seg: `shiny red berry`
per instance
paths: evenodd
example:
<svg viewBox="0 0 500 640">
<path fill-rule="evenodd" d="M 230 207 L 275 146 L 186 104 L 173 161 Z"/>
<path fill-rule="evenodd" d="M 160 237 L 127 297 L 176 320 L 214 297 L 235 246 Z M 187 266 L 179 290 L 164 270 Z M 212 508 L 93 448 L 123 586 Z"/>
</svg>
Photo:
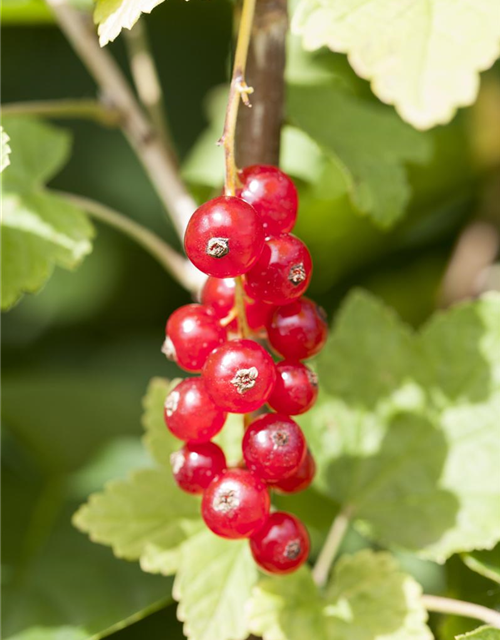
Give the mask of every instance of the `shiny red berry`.
<svg viewBox="0 0 500 640">
<path fill-rule="evenodd" d="M 196 443 L 205 442 L 213 438 L 222 428 L 226 419 L 226 413 L 216 406 L 207 392 L 202 378 L 187 378 L 180 382 L 167 396 L 164 406 L 164 416 L 166 425 L 173 435 L 182 440 Z"/>
<path fill-rule="evenodd" d="M 264 525 L 251 537 L 250 544 L 251 552 L 257 564 L 266 571 L 273 574 L 284 574 L 292 572 L 299 568 L 307 559 L 310 547 L 309 537 L 306 528 L 299 519 L 292 515 L 284 512 L 274 512 L 269 517 Z"/>
<path fill-rule="evenodd" d="M 300 427 L 290 418 L 284 415 L 272 413 L 259 417 L 249 425 L 245 432 L 242 443 L 243 456 L 248 469 L 267 482 L 277 482 L 292 475 L 297 472 L 307 452 L 306 442 Z"/>
<path fill-rule="evenodd" d="M 246 273 L 255 263 L 259 257 L 263 247 L 264 235 L 262 224 L 258 215 L 253 207 L 237 197 L 220 196 L 204 204 L 195 211 L 188 224 L 185 235 L 185 246 L 186 254 L 196 267 L 206 274 L 220 278 L 233 277 Z"/>
<path fill-rule="evenodd" d="M 181 368 L 191 372 L 200 372 L 210 352 L 226 340 L 226 330 L 220 324 L 216 316 L 210 309 L 198 304 L 190 304 L 179 308 L 169 318 L 166 327 L 166 338 L 162 350 L 168 358 L 175 361 Z"/>
<path fill-rule="evenodd" d="M 302 463 L 297 471 L 291 476 L 276 483 L 272 483 L 272 488 L 281 493 L 288 494 L 297 493 L 306 489 L 309 487 L 313 480 L 316 472 L 316 465 L 313 457 L 310 451 L 308 451 Z"/>
<path fill-rule="evenodd" d="M 234 413 L 247 413 L 258 409 L 267 401 L 276 380 L 276 371 L 274 363 L 271 357 L 262 346 L 251 340 L 232 340 L 227 342 L 213 351 L 208 358 L 202 373 L 208 393 L 219 408 Z"/>
<path fill-rule="evenodd" d="M 268 323 L 276 306 L 259 300 L 255 300 L 248 298 L 245 301 L 245 310 L 248 326 L 254 331 L 264 328 Z"/>
<path fill-rule="evenodd" d="M 267 328 L 269 341 L 274 349 L 285 358 L 300 360 L 307 359 L 318 353 L 326 342 L 328 329 L 326 319 L 326 315 L 320 307 L 307 298 L 302 298 L 285 306 L 278 307 L 273 314 Z"/>
<path fill-rule="evenodd" d="M 268 517 L 270 505 L 270 498 L 265 484 L 247 470 L 239 469 L 229 469 L 213 481 L 204 492 L 202 503 L 202 516 L 206 524 L 215 534 L 227 538 L 239 538 L 248 537 L 262 526 Z"/>
<path fill-rule="evenodd" d="M 267 238 L 262 252 L 258 261 L 246 275 L 245 282 L 245 288 L 250 297 L 269 303 L 279 305 L 286 304 L 299 297 L 307 290 L 312 274 L 312 261 L 308 250 L 302 241 L 289 233 Z"/>
<path fill-rule="evenodd" d="M 299 415 L 309 410 L 314 404 L 317 398 L 318 392 L 318 380 L 317 375 L 309 368 L 300 362 L 284 360 L 276 364 L 277 376 L 276 383 L 267 403 L 276 411 L 286 415 Z"/>
<path fill-rule="evenodd" d="M 210 442 L 204 443 L 188 443 L 178 451 L 172 454 L 170 459 L 173 473 L 175 479 L 180 488 L 189 493 L 196 494 L 201 494 L 206 489 L 213 479 L 223 473 L 226 468 L 226 461 L 225 456 L 221 448 L 214 443 Z"/>
<path fill-rule="evenodd" d="M 292 181 L 286 174 L 276 167 L 267 165 L 254 165 L 245 168 L 238 174 L 243 187 L 238 192 L 239 196 L 254 207 L 261 218 L 266 234 L 272 235 L 291 231 L 296 221 L 298 205 L 298 198 L 297 191 Z"/>
<path fill-rule="evenodd" d="M 221 278 L 209 277 L 203 287 L 201 294 L 201 301 L 203 305 L 211 308 L 217 317 L 221 319 L 226 317 L 234 307 L 235 297 L 235 284 L 236 282 L 234 278 Z"/>
</svg>

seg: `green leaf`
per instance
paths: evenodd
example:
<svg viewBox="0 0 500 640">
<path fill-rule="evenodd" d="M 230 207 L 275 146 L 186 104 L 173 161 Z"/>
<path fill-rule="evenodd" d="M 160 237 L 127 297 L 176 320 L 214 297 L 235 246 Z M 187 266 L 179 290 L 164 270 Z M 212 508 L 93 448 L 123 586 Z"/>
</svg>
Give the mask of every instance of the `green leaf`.
<svg viewBox="0 0 500 640">
<path fill-rule="evenodd" d="M 116 38 L 124 28 L 131 29 L 140 17 L 142 13 L 150 13 L 157 5 L 161 4 L 164 0 L 97 0 L 94 11 L 94 21 L 98 26 L 99 43 L 102 47 Z"/>
<path fill-rule="evenodd" d="M 464 640 L 468 639 L 473 640 L 500 640 L 500 630 L 489 626 L 482 626 L 472 631 L 462 635 L 456 636 L 456 640 Z"/>
<path fill-rule="evenodd" d="M 414 334 L 377 300 L 364 293 L 356 292 L 345 303 L 328 344 L 316 363 L 324 393 L 316 408 L 301 420 L 319 464 L 317 486 L 340 504 L 353 508 L 355 524 L 361 532 L 386 545 L 394 545 L 418 551 L 426 557 L 442 562 L 453 553 L 491 547 L 500 539 L 500 519 L 498 509 L 500 486 L 491 479 L 496 477 L 500 446 L 500 295 L 490 295 L 472 303 L 461 305 L 435 318 L 418 334 Z"/>
<path fill-rule="evenodd" d="M 34 25 L 55 23 L 54 16 L 44 0 L 3 0 L 1 7 L 1 20 L 3 25 Z M 67 0 L 68 4 L 72 5 L 80 10 L 91 10 L 92 6 L 92 0 Z"/>
<path fill-rule="evenodd" d="M 77 627 L 64 626 L 62 627 L 32 627 L 20 633 L 10 637 L 8 640 L 85 640 L 88 638 L 88 634 L 82 629 Z"/>
<path fill-rule="evenodd" d="M 303 36 L 304 48 L 314 50 L 325 45 L 334 51 L 348 54 L 349 62 L 358 75 L 371 81 L 374 93 L 384 102 L 395 105 L 402 118 L 418 128 L 425 129 L 450 121 L 458 107 L 473 104 L 479 85 L 478 72 L 489 68 L 500 54 L 500 9 L 496 0 L 480 0 L 471 4 L 465 0 L 449 3 L 438 0 L 417 0 L 402 6 L 389 0 L 302 0 L 293 18 L 292 31 Z M 455 38 L 460 33 L 460 42 Z"/>
<path fill-rule="evenodd" d="M 145 574 L 138 565 L 118 561 L 108 550 L 93 544 L 71 526 L 71 514 L 75 508 L 66 491 L 68 475 L 49 466 L 48 461 L 35 449 L 22 445 L 3 426 L 2 438 L 2 516 L 9 525 L 2 538 L 2 637 L 7 638 L 32 627 L 44 627 L 44 637 L 53 632 L 53 638 L 70 637 L 70 629 L 80 632 L 78 638 L 99 638 L 146 616 L 153 611 L 169 603 L 170 581 L 162 577 Z M 101 424 L 101 436 L 106 434 L 106 424 Z"/>
<path fill-rule="evenodd" d="M 71 138 L 68 132 L 54 126 L 29 117 L 8 116 L 4 118 L 5 126 L 9 133 L 11 147 L 15 154 L 15 160 L 4 177 L 3 186 L 7 191 L 30 192 L 36 187 L 40 187 L 54 176 L 62 168 L 69 158 L 71 147 Z"/>
<path fill-rule="evenodd" d="M 103 493 L 95 494 L 90 497 L 87 503 L 80 508 L 73 518 L 74 525 L 82 531 L 88 533 L 92 541 L 111 546 L 116 556 L 128 560 L 139 560 L 144 571 L 169 575 L 177 570 L 180 547 L 185 540 L 201 528 L 202 522 L 199 513 L 199 500 L 182 492 L 176 485 L 170 469 L 148 469 L 137 471 L 127 481 L 114 481 L 107 484 Z"/>
<path fill-rule="evenodd" d="M 467 566 L 472 570 L 487 578 L 488 578 L 500 584 L 500 543 L 495 548 L 491 550 L 475 551 L 471 553 L 463 554 L 462 558 Z"/>
<path fill-rule="evenodd" d="M 288 91 L 287 109 L 291 123 L 303 130 L 342 167 L 354 203 L 361 212 L 370 215 L 377 224 L 384 227 L 390 226 L 401 216 L 410 198 L 410 190 L 405 163 L 411 162 L 422 163 L 430 159 L 431 140 L 403 123 L 392 113 L 383 107 L 362 100 L 337 87 L 329 85 L 309 86 L 292 85 Z"/>
<path fill-rule="evenodd" d="M 2 309 L 9 309 L 27 292 L 35 292 L 41 288 L 56 265 L 69 269 L 74 269 L 91 250 L 91 239 L 94 233 L 93 228 L 84 212 L 43 187 L 43 182 L 51 178 L 66 160 L 69 152 L 70 140 L 66 133 L 52 127 L 27 118 L 7 118 L 14 161 L 3 177 L 2 258 Z"/>
<path fill-rule="evenodd" d="M 0 174 L 10 164 L 10 160 L 9 156 L 11 152 L 9 144 L 10 138 L 3 128 L 4 127 L 0 126 Z"/>
<path fill-rule="evenodd" d="M 266 640 L 301 640 L 305 638 L 347 640 L 427 640 L 433 637 L 426 624 L 427 615 L 421 603 L 421 588 L 411 577 L 401 571 L 391 554 L 363 550 L 352 556 L 343 555 L 335 566 L 330 582 L 324 594 L 319 592 L 313 582 L 309 569 L 305 567 L 293 574 L 278 578 L 268 578 L 261 580 L 255 589 L 249 607 L 250 631 Z"/>
<path fill-rule="evenodd" d="M 249 631 L 245 615 L 245 609 L 251 594 L 251 590 L 257 579 L 257 569 L 246 540 L 229 540 L 221 539 L 205 529 L 183 545 L 179 572 L 175 578 L 173 594 L 175 599 L 179 601 L 178 616 L 184 623 L 184 634 L 192 640 L 244 640 L 248 635 Z"/>
</svg>

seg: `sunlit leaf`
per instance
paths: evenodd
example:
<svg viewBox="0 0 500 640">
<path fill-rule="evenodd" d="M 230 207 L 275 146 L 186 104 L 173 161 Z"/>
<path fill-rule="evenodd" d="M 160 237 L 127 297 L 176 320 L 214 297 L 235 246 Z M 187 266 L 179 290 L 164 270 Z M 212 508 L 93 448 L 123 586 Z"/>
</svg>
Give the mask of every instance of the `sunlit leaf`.
<svg viewBox="0 0 500 640">
<path fill-rule="evenodd" d="M 351 65 L 358 75 L 371 81 L 373 91 L 383 101 L 394 105 L 403 118 L 418 128 L 425 129 L 448 122 L 458 107 L 469 105 L 475 100 L 479 85 L 478 73 L 490 67 L 500 53 L 500 6 L 496 0 L 488 0 L 447 2 L 440 0 L 404 0 L 398 3 L 391 0 L 302 0 L 293 18 L 292 28 L 295 33 L 302 35 L 305 48 L 316 49 L 325 45 L 334 51 L 347 53 Z"/>
</svg>

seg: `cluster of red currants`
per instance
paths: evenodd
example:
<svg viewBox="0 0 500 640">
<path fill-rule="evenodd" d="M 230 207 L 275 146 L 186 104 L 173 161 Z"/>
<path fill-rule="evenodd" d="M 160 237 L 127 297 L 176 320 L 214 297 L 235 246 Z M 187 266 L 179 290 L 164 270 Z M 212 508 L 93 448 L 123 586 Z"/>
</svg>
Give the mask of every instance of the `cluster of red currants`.
<svg viewBox="0 0 500 640">
<path fill-rule="evenodd" d="M 187 444 L 172 456 L 173 473 L 179 486 L 189 493 L 202 494 L 202 515 L 208 527 L 215 533 L 226 538 L 249 538 L 252 553 L 258 565 L 270 573 L 287 573 L 296 569 L 308 558 L 309 540 L 305 527 L 295 516 L 282 512 L 270 512 L 269 488 L 284 493 L 294 493 L 309 487 L 315 472 L 315 464 L 300 427 L 290 416 L 304 413 L 315 403 L 318 387 L 316 374 L 301 362 L 319 352 L 326 340 L 327 328 L 323 310 L 302 295 L 307 289 L 312 273 L 311 257 L 304 243 L 290 233 L 296 221 L 298 201 L 296 189 L 289 177 L 276 167 L 255 165 L 239 172 L 240 187 L 236 196 L 221 196 L 204 203 L 191 217 L 185 236 L 186 253 L 194 265 L 209 276 L 201 295 L 201 304 L 186 305 L 173 313 L 167 323 L 163 352 L 187 371 L 201 373 L 201 377 L 186 378 L 172 390 L 165 401 L 165 421 L 171 432 Z M 237 468 L 227 468 L 223 450 L 211 440 L 223 427 L 228 413 L 249 414 L 262 408 L 266 403 L 277 412 L 257 416 L 246 428 L 242 444 L 243 460 Z M 242 301 L 248 329 L 256 340 L 249 339 L 238 330 L 236 286 L 244 286 Z M 275 352 L 285 359 L 276 363 L 261 344 L 266 338 Z"/>
</svg>

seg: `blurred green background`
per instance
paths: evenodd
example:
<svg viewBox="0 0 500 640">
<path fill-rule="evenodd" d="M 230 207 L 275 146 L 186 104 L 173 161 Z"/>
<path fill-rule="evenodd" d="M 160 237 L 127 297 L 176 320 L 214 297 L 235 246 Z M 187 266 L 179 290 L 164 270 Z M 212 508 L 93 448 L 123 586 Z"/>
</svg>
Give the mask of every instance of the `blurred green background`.
<svg viewBox="0 0 500 640">
<path fill-rule="evenodd" d="M 32 627 L 65 628 L 56 635 L 26 634 L 22 638 L 88 638 L 80 627 L 97 632 L 154 602 L 151 615 L 121 631 L 112 629 L 120 640 L 184 637 L 170 597 L 171 581 L 142 573 L 138 566 L 115 559 L 109 549 L 95 545 L 71 527 L 70 516 L 81 502 L 109 478 L 123 477 L 129 469 L 149 464 L 140 444 L 141 399 L 151 376 L 174 376 L 176 372 L 159 351 L 167 315 L 190 298 L 146 253 L 116 232 L 99 224 L 93 252 L 74 274 L 58 269 L 40 294 L 28 297 L 3 317 L 2 541 L 3 637 L 10 638 Z M 380 295 L 409 322 L 417 327 L 439 304 L 443 276 L 462 230 L 478 217 L 488 221 L 490 233 L 500 226 L 498 175 L 500 140 L 491 126 L 499 105 L 500 68 L 484 73 L 479 105 L 460 112 L 452 123 L 427 134 L 432 142 L 432 158 L 425 166 L 408 166 L 412 194 L 407 215 L 390 231 L 382 231 L 355 211 L 344 188 L 336 191 L 334 175 L 314 184 L 300 179 L 307 167 L 297 170 L 302 204 L 297 232 L 309 245 L 317 267 L 311 292 L 332 316 L 348 288 L 361 285 Z M 170 124 L 180 157 L 186 159 L 207 124 L 206 100 L 213 88 L 227 81 L 232 28 L 232 4 L 223 0 L 168 0 L 145 17 L 164 90 Z M 61 125 L 74 133 L 74 155 L 50 186 L 100 200 L 154 230 L 176 247 L 179 243 L 146 176 L 121 133 L 87 122 L 65 121 Z M 6 19 L 3 28 L 2 102 L 95 96 L 95 86 L 58 29 L 48 21 L 44 25 L 21 24 Z M 473 574 L 456 559 L 445 568 L 423 564 L 414 567 L 409 559 L 407 569 L 417 574 L 430 592 L 452 592 L 455 596 L 487 602 L 499 597 L 498 588 Z M 365 82 L 356 79 L 341 56 L 325 54 L 326 64 L 368 102 L 375 102 Z M 126 55 L 121 37 L 109 48 L 126 69 Z M 455 622 L 450 620 L 444 637 L 452 637 Z M 285 162 L 293 165 L 293 149 Z M 196 185 L 199 195 L 210 190 Z M 7 18 L 12 2 L 4 6 Z"/>
</svg>

